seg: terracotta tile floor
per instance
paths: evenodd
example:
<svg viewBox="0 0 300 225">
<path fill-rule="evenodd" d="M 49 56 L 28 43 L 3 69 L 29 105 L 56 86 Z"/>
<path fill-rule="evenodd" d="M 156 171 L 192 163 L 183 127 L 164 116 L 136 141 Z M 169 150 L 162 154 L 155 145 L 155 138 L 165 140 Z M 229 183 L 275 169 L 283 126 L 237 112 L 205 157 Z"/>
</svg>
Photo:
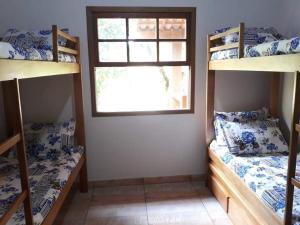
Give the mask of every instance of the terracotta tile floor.
<svg viewBox="0 0 300 225">
<path fill-rule="evenodd" d="M 126 186 L 114 187 L 96 188 L 92 189 L 86 194 L 79 193 L 75 191 L 71 194 L 61 212 L 54 225 L 230 225 L 231 223 L 226 214 L 216 200 L 202 183 L 171 183 L 169 184 L 156 184 L 136 186 Z"/>
</svg>

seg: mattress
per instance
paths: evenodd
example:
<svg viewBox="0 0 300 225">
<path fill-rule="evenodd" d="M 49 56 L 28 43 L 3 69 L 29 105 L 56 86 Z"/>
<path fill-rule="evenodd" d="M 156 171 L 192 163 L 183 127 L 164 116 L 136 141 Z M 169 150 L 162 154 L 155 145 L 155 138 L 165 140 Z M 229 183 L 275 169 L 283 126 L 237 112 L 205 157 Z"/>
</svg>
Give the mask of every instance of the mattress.
<svg viewBox="0 0 300 225">
<path fill-rule="evenodd" d="M 53 59 L 53 55 L 52 51 L 48 50 L 39 49 L 33 48 L 29 48 L 25 49 L 14 46 L 7 42 L 0 42 L 0 58 L 5 59 L 12 59 L 29 60 L 48 61 L 52 61 Z M 60 62 L 66 62 L 75 63 L 76 59 L 74 55 L 69 54 L 65 54 L 59 53 L 58 56 Z"/>
<path fill-rule="evenodd" d="M 270 42 L 256 45 L 245 45 L 244 50 L 244 57 L 256 57 L 265 56 L 280 55 L 289 54 L 300 53 L 300 37 L 295 37 L 290 39 L 289 39 Z M 220 51 L 219 51 L 212 53 L 211 58 L 211 60 L 215 60 L 230 59 L 238 58 L 238 50 L 239 49 L 236 48 L 232 49 Z"/>
<path fill-rule="evenodd" d="M 216 154 L 235 174 L 239 176 L 242 181 L 252 190 L 265 205 L 273 210 L 279 217 L 284 218 L 285 206 L 285 196 L 286 190 L 288 157 L 285 153 L 269 154 L 262 154 L 254 156 L 236 156 L 230 153 L 226 147 L 221 147 L 217 145 L 216 141 L 212 141 L 210 147 Z M 294 224 L 300 225 L 300 189 L 295 188 L 294 204 L 293 209 L 293 214 Z M 298 154 L 296 176 L 300 180 L 300 154 Z"/>
<path fill-rule="evenodd" d="M 72 154 L 63 153 L 55 160 L 49 160 L 37 161 L 32 158 L 29 159 L 29 177 L 31 193 L 33 211 L 34 225 L 40 225 L 49 212 L 54 203 L 67 181 L 72 171 L 78 163 L 82 155 L 83 151 L 83 147 L 76 147 Z M 21 188 L 18 164 L 17 160 L 8 159 L 4 157 L 0 157 L 0 173 L 1 177 L 0 184 L 0 217 L 5 213 L 8 208 L 14 201 L 21 192 Z M 8 223 L 8 225 L 25 225 L 23 206 L 17 211 L 13 216 Z"/>
</svg>

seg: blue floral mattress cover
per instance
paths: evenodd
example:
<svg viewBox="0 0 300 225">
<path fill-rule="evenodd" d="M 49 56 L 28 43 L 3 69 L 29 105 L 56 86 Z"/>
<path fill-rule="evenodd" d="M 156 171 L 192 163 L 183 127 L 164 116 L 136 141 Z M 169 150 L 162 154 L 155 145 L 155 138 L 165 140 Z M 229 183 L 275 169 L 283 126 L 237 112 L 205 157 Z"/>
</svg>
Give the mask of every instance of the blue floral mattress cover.
<svg viewBox="0 0 300 225">
<path fill-rule="evenodd" d="M 22 48 L 15 46 L 14 46 L 8 42 L 1 42 L 0 40 L 0 58 L 5 59 L 12 59 L 29 60 L 48 61 L 52 61 L 53 59 L 53 54 L 51 50 L 47 50 L 34 48 Z M 60 63 L 61 62 L 66 62 L 75 63 L 77 58 L 73 55 L 69 54 L 65 54 L 59 53 L 58 55 Z"/>
<path fill-rule="evenodd" d="M 40 225 L 46 217 L 67 181 L 72 171 L 78 163 L 84 151 L 82 147 L 76 147 L 71 154 L 64 153 L 54 160 L 49 159 L 40 161 L 30 158 L 29 160 L 29 178 L 34 219 L 34 225 Z M 0 157 L 0 217 L 4 214 L 10 205 L 11 205 L 21 192 L 21 188 L 18 163 L 16 159 L 9 159 L 4 157 Z M 8 225 L 25 225 L 23 206 L 17 211 L 13 216 L 8 223 Z"/>
<path fill-rule="evenodd" d="M 227 148 L 218 146 L 216 141 L 213 141 L 210 146 L 210 149 L 214 151 L 217 155 L 235 174 L 239 176 L 244 183 L 252 190 L 265 205 L 273 210 L 280 218 L 284 218 L 285 206 L 285 197 L 287 173 L 288 157 L 286 153 L 268 154 L 260 154 L 248 156 L 237 156 L 230 153 Z M 293 213 L 294 224 L 300 225 L 300 190 L 296 188 L 295 189 Z M 300 156 L 297 159 L 297 164 L 296 177 L 300 180 Z"/>
<path fill-rule="evenodd" d="M 245 45 L 244 50 L 244 57 L 256 57 L 267 56 L 278 55 L 289 54 L 300 53 L 300 37 L 294 37 L 294 38 L 283 40 L 274 41 L 266 43 L 255 45 Z M 215 60 L 230 59 L 238 58 L 238 50 L 239 49 L 236 48 L 232 49 L 219 51 L 212 53 L 211 58 L 211 60 Z"/>
</svg>

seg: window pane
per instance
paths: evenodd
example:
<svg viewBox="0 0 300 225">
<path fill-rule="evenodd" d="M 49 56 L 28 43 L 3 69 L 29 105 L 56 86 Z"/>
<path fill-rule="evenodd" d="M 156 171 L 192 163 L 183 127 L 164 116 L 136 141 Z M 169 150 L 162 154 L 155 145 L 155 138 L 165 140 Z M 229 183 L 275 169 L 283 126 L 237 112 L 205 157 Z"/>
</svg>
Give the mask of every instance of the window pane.
<svg viewBox="0 0 300 225">
<path fill-rule="evenodd" d="M 108 18 L 110 19 L 104 18 L 106 19 L 102 18 L 97 20 L 98 26 L 98 38 L 101 39 L 126 39 L 126 21 L 125 19 L 113 18 Z"/>
<path fill-rule="evenodd" d="M 98 112 L 115 112 L 138 111 L 167 110 L 190 109 L 190 81 L 189 66 L 173 66 L 157 67 L 153 66 L 147 67 L 136 67 L 106 67 L 96 68 L 95 76 L 96 86 L 96 106 Z"/>
<path fill-rule="evenodd" d="M 127 46 L 126 42 L 99 42 L 99 61 L 102 62 L 127 62 Z"/>
<path fill-rule="evenodd" d="M 162 39 L 185 39 L 186 37 L 186 19 L 175 19 L 172 18 L 168 19 L 159 19 L 159 38 Z"/>
<path fill-rule="evenodd" d="M 156 39 L 156 19 L 129 19 L 129 38 L 132 39 Z"/>
<path fill-rule="evenodd" d="M 157 61 L 157 50 L 156 42 L 131 42 L 130 41 L 129 46 L 130 54 L 129 52 L 131 62 L 150 62 Z"/>
<path fill-rule="evenodd" d="M 180 42 L 176 41 L 178 42 L 160 42 L 159 45 L 159 53 L 160 61 L 186 61 L 186 42 Z"/>
</svg>

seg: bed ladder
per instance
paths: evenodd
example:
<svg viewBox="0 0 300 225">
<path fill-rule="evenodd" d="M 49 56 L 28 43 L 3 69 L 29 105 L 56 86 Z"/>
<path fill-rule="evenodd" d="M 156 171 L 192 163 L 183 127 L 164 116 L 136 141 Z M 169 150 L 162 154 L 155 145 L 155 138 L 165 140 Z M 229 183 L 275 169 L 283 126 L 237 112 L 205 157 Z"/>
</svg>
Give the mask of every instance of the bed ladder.
<svg viewBox="0 0 300 225">
<path fill-rule="evenodd" d="M 33 225 L 32 208 L 30 194 L 30 190 L 29 183 L 27 162 L 26 158 L 24 137 L 23 124 L 20 96 L 19 85 L 18 79 L 13 79 L 15 80 L 3 82 L 4 103 L 6 112 L 6 115 L 10 115 L 7 121 L 11 127 L 13 135 L 4 142 L 0 144 L 0 156 L 6 153 L 14 147 L 17 146 L 17 156 L 19 164 L 21 184 L 22 191 L 19 195 L 11 205 L 4 215 L 0 219 L 0 225 L 5 225 L 19 208 L 23 203 L 25 216 L 26 225 Z"/>
<path fill-rule="evenodd" d="M 300 129 L 299 121 L 300 115 L 300 72 L 295 72 L 294 77 L 293 98 L 292 121 L 291 126 L 291 130 L 289 146 L 289 150 L 288 167 L 287 176 L 286 197 L 285 210 L 284 225 L 291 225 L 292 223 L 293 202 L 294 196 L 294 187 L 300 188 L 300 181 L 296 180 L 295 173 L 296 175 L 296 170 L 298 147 L 298 141 Z"/>
</svg>

